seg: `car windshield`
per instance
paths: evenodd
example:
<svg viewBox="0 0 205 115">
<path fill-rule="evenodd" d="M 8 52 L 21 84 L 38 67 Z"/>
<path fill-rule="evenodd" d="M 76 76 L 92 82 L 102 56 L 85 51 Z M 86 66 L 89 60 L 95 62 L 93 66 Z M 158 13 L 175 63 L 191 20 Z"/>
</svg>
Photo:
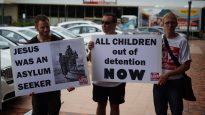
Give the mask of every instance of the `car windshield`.
<svg viewBox="0 0 205 115">
<path fill-rule="evenodd" d="M 124 24 L 129 22 L 129 18 L 125 17 L 124 16 L 121 20 L 123 24 Z"/>
<path fill-rule="evenodd" d="M 147 28 L 138 28 L 139 31 L 144 32 L 149 32 L 149 29 Z"/>
<path fill-rule="evenodd" d="M 7 41 L 3 39 L 4 38 L 0 36 L 0 49 L 9 49 L 10 45 Z"/>
<path fill-rule="evenodd" d="M 72 38 L 76 38 L 79 37 L 79 36 L 71 32 L 67 31 L 62 28 L 52 28 L 52 30 L 57 31 L 55 32 L 60 33 L 64 35 Z"/>
<path fill-rule="evenodd" d="M 38 34 L 28 30 L 19 30 L 19 32 L 31 38 L 32 38 Z"/>
<path fill-rule="evenodd" d="M 163 31 L 163 28 L 157 28 L 162 31 Z"/>
</svg>

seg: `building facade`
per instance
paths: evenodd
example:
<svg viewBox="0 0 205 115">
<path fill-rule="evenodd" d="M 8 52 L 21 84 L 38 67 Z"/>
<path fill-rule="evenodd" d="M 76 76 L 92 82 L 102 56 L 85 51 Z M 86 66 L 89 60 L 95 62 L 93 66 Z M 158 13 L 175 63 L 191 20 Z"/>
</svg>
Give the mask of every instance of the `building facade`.
<svg viewBox="0 0 205 115">
<path fill-rule="evenodd" d="M 0 24 L 7 24 L 7 25 L 11 24 L 15 22 L 32 22 L 34 17 L 39 14 L 43 14 L 48 16 L 50 18 L 51 24 L 52 25 L 56 25 L 57 23 L 66 21 L 71 20 L 89 20 L 100 21 L 101 18 L 104 12 L 112 12 L 116 14 L 119 19 L 122 15 L 133 15 L 138 16 L 139 8 L 140 7 L 145 7 L 149 6 L 156 7 L 176 7 L 174 8 L 181 7 L 187 7 L 188 3 L 189 0 L 179 0 L 181 1 L 175 0 L 170 1 L 164 0 L 142 0 L 144 1 L 138 0 L 34 0 L 0 0 Z M 192 7 L 195 7 L 202 8 L 202 22 L 201 24 L 203 29 L 203 25 L 205 21 L 204 16 L 205 18 L 204 9 L 205 5 L 205 1 L 195 1 L 193 0 L 192 5 Z"/>
</svg>

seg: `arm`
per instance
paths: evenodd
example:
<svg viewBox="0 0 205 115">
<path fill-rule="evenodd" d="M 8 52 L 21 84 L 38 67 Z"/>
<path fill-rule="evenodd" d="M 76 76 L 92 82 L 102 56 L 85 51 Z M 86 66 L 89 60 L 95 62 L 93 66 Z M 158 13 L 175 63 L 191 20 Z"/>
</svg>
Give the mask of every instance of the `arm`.
<svg viewBox="0 0 205 115">
<path fill-rule="evenodd" d="M 94 46 L 94 42 L 92 41 L 91 40 L 88 44 L 88 49 L 91 50 L 92 50 L 92 49 Z M 91 61 L 91 52 L 90 50 L 87 56 L 87 60 L 90 61 Z"/>
<path fill-rule="evenodd" d="M 174 75 L 181 74 L 188 70 L 189 70 L 191 62 L 191 60 L 186 61 L 184 64 L 183 64 L 178 67 L 174 70 L 173 70 L 161 75 L 160 76 L 158 83 L 158 85 L 164 85 L 168 79 L 168 78 L 173 76 Z"/>
<path fill-rule="evenodd" d="M 71 92 L 71 91 L 75 90 L 75 87 L 70 87 L 66 89 L 68 90 L 67 91 Z"/>
</svg>

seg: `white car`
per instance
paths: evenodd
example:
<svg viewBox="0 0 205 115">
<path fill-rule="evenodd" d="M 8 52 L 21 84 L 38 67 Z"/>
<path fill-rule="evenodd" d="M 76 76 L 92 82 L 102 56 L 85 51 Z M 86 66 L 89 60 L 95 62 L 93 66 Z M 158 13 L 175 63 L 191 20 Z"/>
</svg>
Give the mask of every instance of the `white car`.
<svg viewBox="0 0 205 115">
<path fill-rule="evenodd" d="M 88 43 L 91 39 L 92 35 L 104 35 L 105 33 L 103 32 L 102 25 L 96 25 L 82 24 L 83 25 L 78 25 L 67 28 L 67 30 L 73 32 L 75 34 L 77 34 L 83 37 L 86 49 L 87 53 L 88 51 L 87 45 Z M 115 31 L 118 33 L 122 33 L 121 31 L 117 30 Z"/>
<path fill-rule="evenodd" d="M 102 31 L 102 26 L 100 25 L 96 25 L 82 24 L 83 25 L 78 25 L 67 28 L 65 29 L 72 32 L 75 34 L 77 34 L 83 37 L 85 37 L 93 35 L 100 35 L 104 34 L 103 29 Z"/>
<path fill-rule="evenodd" d="M 80 38 L 81 36 L 75 34 L 66 30 L 65 28 L 54 26 L 50 26 L 50 32 L 55 35 L 59 37 L 59 38 L 66 39 Z M 23 27 L 29 29 L 33 31 L 37 32 L 34 26 L 30 26 L 26 27 Z"/>
<path fill-rule="evenodd" d="M 138 27 L 137 30 L 134 30 L 140 33 L 153 33 L 164 34 L 164 31 L 162 27 Z M 182 36 L 186 38 L 186 35 L 182 33 L 176 32 L 181 36 Z M 135 33 L 134 32 L 134 34 L 135 34 Z"/>
<path fill-rule="evenodd" d="M 70 21 L 59 23 L 58 22 L 57 26 L 65 28 L 68 28 L 72 26 L 86 24 L 94 25 L 98 25 L 98 24 L 91 21 L 84 20 L 81 20 L 77 21 Z"/>
<path fill-rule="evenodd" d="M 78 25 L 72 26 L 68 28 L 66 28 L 68 32 L 69 31 L 70 31 L 74 33 L 75 34 L 77 34 L 83 37 L 86 51 L 87 54 L 88 50 L 87 45 L 90 40 L 91 40 L 91 36 L 94 35 L 103 35 L 104 33 L 102 29 L 102 26 L 100 25 L 96 25 L 82 24 L 83 25 Z"/>
<path fill-rule="evenodd" d="M 52 33 L 57 36 L 62 37 L 66 39 L 79 38 L 80 38 L 82 37 L 78 35 L 68 31 L 64 28 L 60 27 L 53 26 L 49 27 L 51 28 L 51 33 Z"/>
<path fill-rule="evenodd" d="M 18 44 L 26 43 L 28 40 L 37 35 L 37 32 L 34 32 L 26 28 L 22 27 L 0 27 L 0 35 L 1 35 L 6 38 L 15 43 Z"/>
<path fill-rule="evenodd" d="M 150 33 L 154 33 L 163 34 L 164 33 L 163 28 L 159 27 L 139 27 L 135 30 L 140 33 L 145 33 L 149 32 Z"/>
<path fill-rule="evenodd" d="M 67 28 L 65 29 L 72 32 L 75 34 L 77 34 L 83 37 L 85 37 L 93 35 L 103 35 L 104 33 L 102 27 L 102 25 L 94 25 L 85 24 L 81 25 L 78 25 Z M 115 31 L 118 33 L 123 33 L 121 31 L 117 30 Z"/>
<path fill-rule="evenodd" d="M 13 80 L 11 64 L 11 60 L 10 51 L 9 47 L 12 45 L 16 46 L 14 45 L 17 45 L 13 43 L 10 41 L 6 41 L 1 35 L 0 37 L 0 42 L 1 58 L 1 82 L 0 93 L 1 97 L 0 104 L 15 97 L 15 93 Z"/>
<path fill-rule="evenodd" d="M 1 35 L 0 36 L 0 42 L 1 42 L 5 43 L 3 42 L 7 43 L 6 46 L 8 44 L 10 46 L 14 46 L 19 45 L 17 43 L 13 42 L 10 40 L 6 38 Z M 4 46 L 3 46 L 4 48 L 6 47 Z M 1 49 L 2 49 L 2 48 L 1 47 Z"/>
</svg>

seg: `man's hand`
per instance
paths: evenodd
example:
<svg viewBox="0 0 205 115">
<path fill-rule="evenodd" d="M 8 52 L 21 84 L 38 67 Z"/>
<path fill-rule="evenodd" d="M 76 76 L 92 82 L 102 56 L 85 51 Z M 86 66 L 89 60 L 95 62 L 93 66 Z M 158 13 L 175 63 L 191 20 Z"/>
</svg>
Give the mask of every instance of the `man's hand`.
<svg viewBox="0 0 205 115">
<path fill-rule="evenodd" d="M 33 92 L 28 95 L 31 96 L 35 94 L 34 92 Z"/>
<path fill-rule="evenodd" d="M 93 41 L 89 41 L 88 45 L 88 49 L 91 50 L 92 50 L 92 49 L 94 46 L 94 42 Z"/>
<path fill-rule="evenodd" d="M 168 79 L 169 75 L 168 74 L 164 74 L 160 76 L 158 83 L 158 85 L 165 85 Z"/>
<path fill-rule="evenodd" d="M 93 41 L 89 41 L 88 45 L 88 49 L 91 50 L 92 50 L 92 49 L 94 46 L 94 42 Z M 91 52 L 90 50 L 87 56 L 87 60 L 90 61 L 91 61 Z"/>
<path fill-rule="evenodd" d="M 76 89 L 75 88 L 75 87 L 70 87 L 66 90 L 70 92 Z"/>
</svg>

